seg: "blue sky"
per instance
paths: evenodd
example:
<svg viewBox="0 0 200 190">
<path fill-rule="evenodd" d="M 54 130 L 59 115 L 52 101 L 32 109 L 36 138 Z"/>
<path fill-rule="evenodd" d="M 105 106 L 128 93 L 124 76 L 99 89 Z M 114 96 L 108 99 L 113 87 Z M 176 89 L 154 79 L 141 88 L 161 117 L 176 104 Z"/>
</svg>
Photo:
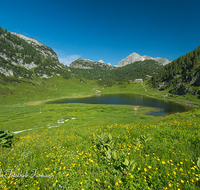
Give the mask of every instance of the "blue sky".
<svg viewBox="0 0 200 190">
<path fill-rule="evenodd" d="M 97 61 L 101 59 L 106 63 L 110 62 L 113 66 L 132 53 L 135 52 L 141 55 L 148 55 L 154 57 L 161 57 L 173 60 L 196 48 L 200 45 L 200 21 L 199 17 L 200 7 L 200 0 L 192 0 L 188 1 L 184 0 L 113 0 L 59 0 L 55 1 L 37 0 L 31 1 L 17 0 L 11 0 L 7 1 L 1 1 L 0 22 L 0 26 L 8 31 L 20 33 L 28 37 L 32 37 L 36 39 L 47 46 L 51 47 L 57 54 L 61 62 L 68 65 L 70 62 L 79 58 L 85 58 Z"/>
</svg>

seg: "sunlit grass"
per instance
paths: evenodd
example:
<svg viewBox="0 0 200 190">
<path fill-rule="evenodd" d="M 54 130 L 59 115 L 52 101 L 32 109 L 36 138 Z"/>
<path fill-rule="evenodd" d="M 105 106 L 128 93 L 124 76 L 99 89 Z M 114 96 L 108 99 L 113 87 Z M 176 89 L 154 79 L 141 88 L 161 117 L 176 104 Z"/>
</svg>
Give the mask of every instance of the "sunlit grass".
<svg viewBox="0 0 200 190">
<path fill-rule="evenodd" d="M 5 148 L 1 147 L 0 158 L 0 187 L 3 189 L 95 189 L 163 189 L 179 190 L 188 189 L 200 189 L 200 160 L 197 158 L 200 157 L 200 110 L 195 110 L 184 113 L 178 113 L 164 118 L 143 115 L 153 108 L 140 107 L 135 111 L 134 106 L 130 106 L 73 104 L 42 104 L 42 101 L 51 99 L 67 97 L 78 97 L 94 95 L 93 89 L 96 87 L 91 80 L 79 87 L 79 80 L 72 80 L 70 84 L 66 84 L 58 78 L 54 78 L 43 85 L 44 80 L 40 80 L 41 86 L 30 88 L 30 85 L 26 84 L 28 91 L 12 86 L 12 88 L 16 90 L 14 95 L 10 95 L 1 99 L 0 116 L 0 125 L 1 129 L 7 129 L 11 131 L 24 131 L 14 135 L 14 140 L 12 148 Z M 122 89 L 119 85 L 115 85 L 111 88 L 98 88 L 103 93 L 108 93 L 131 92 L 162 98 L 165 92 L 157 93 L 156 91 L 146 87 L 147 93 L 140 84 L 130 84 L 126 88 Z M 58 90 L 56 90 L 55 84 L 60 82 Z M 13 103 L 21 103 L 17 105 L 10 105 Z M 36 92 L 40 88 L 41 92 Z M 173 99 L 173 97 L 168 97 L 168 99 Z"/>
<path fill-rule="evenodd" d="M 37 129 L 42 127 L 46 128 L 54 126 L 58 126 L 61 128 L 65 128 L 71 126 L 86 126 L 107 125 L 111 123 L 115 123 L 126 124 L 133 122 L 141 122 L 141 120 L 149 120 L 154 119 L 154 117 L 145 115 L 143 114 L 153 110 L 153 108 L 143 107 L 138 107 L 136 112 L 134 106 L 124 105 L 105 105 L 83 104 L 74 104 L 49 104 L 35 105 L 13 106 L 9 107 L 7 106 L 1 107 L 0 114 L 0 123 L 1 129 L 7 129 L 11 131 L 17 131 L 31 129 Z"/>
<path fill-rule="evenodd" d="M 97 125 L 92 126 L 82 125 L 70 125 L 63 123 L 63 128 L 47 128 L 33 131 L 24 135 L 19 135 L 14 142 L 12 149 L 2 149 L 0 159 L 1 170 L 0 187 L 3 189 L 11 189 L 15 188 L 20 189 L 57 189 L 61 188 L 68 189 L 200 189 L 199 178 L 200 173 L 197 165 L 197 161 L 200 153 L 200 137 L 199 135 L 200 111 L 192 111 L 187 113 L 177 114 L 163 118 L 141 123 L 138 122 L 129 124 Z M 93 134 L 100 135 L 112 135 L 112 140 L 114 144 L 113 150 L 116 150 L 117 160 L 113 159 L 104 159 L 102 150 L 98 146 L 97 141 L 93 141 Z M 134 160 L 135 166 L 133 170 L 120 168 L 125 159 L 132 161 Z"/>
</svg>

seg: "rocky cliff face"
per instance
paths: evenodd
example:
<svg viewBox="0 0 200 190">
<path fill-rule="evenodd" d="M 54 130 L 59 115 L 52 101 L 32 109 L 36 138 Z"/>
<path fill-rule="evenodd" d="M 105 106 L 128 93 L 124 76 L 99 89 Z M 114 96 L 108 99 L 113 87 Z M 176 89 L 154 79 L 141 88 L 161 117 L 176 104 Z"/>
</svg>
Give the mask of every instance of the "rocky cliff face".
<svg viewBox="0 0 200 190">
<path fill-rule="evenodd" d="M 64 65 L 60 64 L 57 56 L 55 52 L 50 48 L 41 43 L 35 39 L 26 37 L 20 34 L 14 33 L 4 30 L 0 26 L 0 76 L 3 77 L 29 78 L 31 78 L 35 75 L 42 78 L 47 78 L 51 77 L 53 73 L 60 75 L 60 74 L 67 75 L 63 71 L 70 72 Z"/>
<path fill-rule="evenodd" d="M 134 52 L 135 53 L 130 54 L 129 56 L 122 60 L 117 64 L 117 67 L 121 67 L 127 65 L 131 63 L 133 63 L 137 61 L 143 61 L 148 59 L 157 61 L 159 63 L 162 65 L 165 65 L 171 62 L 172 61 L 167 60 L 166 58 L 162 58 L 158 57 L 157 58 L 153 58 L 149 56 L 141 56 L 138 54 Z"/>
<path fill-rule="evenodd" d="M 175 94 L 180 95 L 184 95 L 187 93 L 189 93 L 193 95 L 200 94 L 200 88 L 199 90 L 200 82 L 200 69 L 197 69 L 197 70 L 189 72 L 190 73 L 186 73 L 183 75 L 177 75 L 173 78 L 172 78 L 167 81 L 163 82 L 163 85 L 157 86 L 157 88 L 161 90 L 169 88 L 170 89 L 169 92 Z"/>
<path fill-rule="evenodd" d="M 18 33 L 14 33 L 10 32 L 13 34 L 23 39 L 32 46 L 42 55 L 46 58 L 49 57 L 52 59 L 53 58 L 57 60 L 58 62 L 58 59 L 56 53 L 50 48 L 41 43 L 37 40 L 33 38 L 29 38 Z"/>
</svg>

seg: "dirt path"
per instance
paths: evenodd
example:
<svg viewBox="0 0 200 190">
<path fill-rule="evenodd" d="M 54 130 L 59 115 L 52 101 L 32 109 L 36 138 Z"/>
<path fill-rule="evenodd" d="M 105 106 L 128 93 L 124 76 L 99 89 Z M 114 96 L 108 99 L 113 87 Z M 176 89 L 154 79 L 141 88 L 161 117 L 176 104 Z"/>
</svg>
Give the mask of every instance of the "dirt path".
<svg viewBox="0 0 200 190">
<path fill-rule="evenodd" d="M 141 84 L 145 90 L 146 91 L 147 91 L 144 85 L 143 86 L 143 81 Z"/>
</svg>

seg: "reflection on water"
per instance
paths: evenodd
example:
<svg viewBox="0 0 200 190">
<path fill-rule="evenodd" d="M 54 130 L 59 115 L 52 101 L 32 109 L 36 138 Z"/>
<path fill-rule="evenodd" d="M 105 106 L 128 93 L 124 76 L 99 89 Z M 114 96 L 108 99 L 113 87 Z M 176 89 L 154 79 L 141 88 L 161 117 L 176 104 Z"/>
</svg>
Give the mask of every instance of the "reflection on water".
<svg viewBox="0 0 200 190">
<path fill-rule="evenodd" d="M 156 108 L 155 111 L 149 113 L 146 115 L 161 116 L 167 116 L 167 115 L 179 112 L 184 112 L 190 110 L 191 108 L 187 106 L 179 104 L 164 100 L 161 100 L 144 96 L 132 94 L 111 94 L 107 95 L 95 96 L 84 98 L 72 99 L 68 99 L 51 102 L 48 103 L 79 103 L 98 104 L 104 104 L 123 105 L 128 105 L 143 106 Z"/>
</svg>

